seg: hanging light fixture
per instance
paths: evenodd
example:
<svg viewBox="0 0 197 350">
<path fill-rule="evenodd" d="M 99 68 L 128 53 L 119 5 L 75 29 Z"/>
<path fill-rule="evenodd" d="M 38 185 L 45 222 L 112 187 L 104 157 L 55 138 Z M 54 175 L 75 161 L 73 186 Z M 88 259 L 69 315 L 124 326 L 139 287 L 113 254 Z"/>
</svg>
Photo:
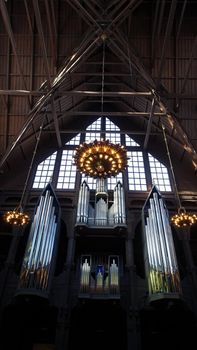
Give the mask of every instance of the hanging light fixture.
<svg viewBox="0 0 197 350">
<path fill-rule="evenodd" d="M 40 129 L 37 138 L 35 147 L 30 165 L 25 183 L 21 197 L 19 204 L 14 210 L 7 211 L 4 215 L 3 217 L 4 221 L 14 226 L 23 226 L 29 223 L 30 218 L 28 214 L 23 210 L 23 204 L 29 179 L 31 172 L 38 145 L 40 139 L 43 126 L 43 123 L 41 127 L 40 125 Z"/>
<path fill-rule="evenodd" d="M 8 223 L 12 225 L 21 226 L 26 225 L 29 221 L 29 216 L 28 214 L 23 212 L 22 207 L 18 206 L 17 208 L 11 211 L 6 212 L 4 215 L 4 220 Z"/>
<path fill-rule="evenodd" d="M 180 227 L 184 227 L 193 225 L 197 220 L 197 218 L 196 214 L 188 213 L 186 211 L 184 207 L 180 207 L 178 210 L 178 213 L 171 217 L 171 221 L 175 226 Z"/>
<path fill-rule="evenodd" d="M 175 226 L 179 228 L 183 227 L 187 227 L 192 225 L 197 221 L 197 217 L 195 214 L 191 213 L 187 213 L 185 208 L 181 205 L 181 201 L 179 195 L 177 186 L 174 172 L 170 155 L 167 139 L 164 126 L 162 123 L 162 128 L 165 144 L 168 157 L 170 165 L 171 172 L 174 184 L 174 186 L 175 194 L 178 205 L 178 209 L 177 214 L 173 215 L 171 218 L 171 223 Z"/>
<path fill-rule="evenodd" d="M 102 140 L 100 141 L 96 140 L 88 144 L 84 142 L 83 144 L 76 148 L 76 152 L 74 156 L 74 162 L 80 172 L 88 176 L 96 178 L 105 178 L 115 176 L 126 168 L 127 164 L 127 158 L 126 151 L 125 147 L 118 144 L 114 144 L 108 140 Z M 104 84 L 105 50 L 105 40 L 107 39 L 107 35 L 104 33 L 100 36 L 103 41 L 102 71 L 101 94 L 101 111 L 103 114 L 104 90 Z"/>
<path fill-rule="evenodd" d="M 118 144 L 114 144 L 107 140 L 103 140 L 99 141 L 95 140 L 94 142 L 88 144 L 84 143 L 77 148 L 74 157 L 74 161 L 76 165 L 78 170 L 88 176 L 96 178 L 101 177 L 105 178 L 115 176 L 120 172 L 121 172 L 126 168 L 127 164 L 127 158 L 126 151 L 125 147 Z"/>
</svg>

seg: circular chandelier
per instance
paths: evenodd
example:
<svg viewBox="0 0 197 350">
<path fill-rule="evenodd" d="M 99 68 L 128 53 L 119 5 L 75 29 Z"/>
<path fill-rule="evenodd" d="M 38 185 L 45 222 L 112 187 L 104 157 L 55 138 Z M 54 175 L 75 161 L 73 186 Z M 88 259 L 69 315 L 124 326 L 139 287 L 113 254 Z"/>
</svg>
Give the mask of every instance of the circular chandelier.
<svg viewBox="0 0 197 350">
<path fill-rule="evenodd" d="M 175 226 L 179 228 L 183 227 L 187 227 L 192 225 L 197 222 L 197 215 L 191 213 L 187 213 L 185 209 L 181 204 L 181 200 L 180 199 L 178 190 L 177 186 L 174 172 L 171 158 L 169 149 L 166 135 L 165 131 L 165 127 L 162 123 L 162 129 L 165 143 L 166 147 L 166 151 L 168 156 L 171 172 L 173 181 L 174 181 L 174 186 L 176 199 L 179 206 L 178 213 L 172 216 L 171 219 L 171 223 Z"/>
<path fill-rule="evenodd" d="M 88 144 L 86 143 L 81 144 L 76 150 L 74 157 L 74 161 L 76 165 L 78 170 L 82 173 L 95 178 L 102 177 L 106 178 L 107 177 L 115 176 L 126 168 L 127 164 L 127 158 L 126 151 L 125 147 L 118 144 L 114 144 L 107 140 L 103 140 L 99 141 L 95 140 L 94 142 Z"/>
<path fill-rule="evenodd" d="M 29 223 L 30 219 L 29 215 L 23 211 L 23 204 L 26 193 L 28 182 L 30 177 L 34 159 L 35 157 L 38 146 L 39 141 L 41 137 L 41 133 L 43 128 L 44 122 L 45 121 L 43 121 L 37 136 L 37 138 L 33 154 L 28 171 L 27 177 L 25 182 L 20 201 L 18 207 L 13 210 L 7 211 L 3 216 L 4 221 L 14 226 L 23 226 Z"/>
<path fill-rule="evenodd" d="M 178 213 L 172 216 L 171 219 L 172 224 L 179 228 L 182 227 L 187 227 L 193 225 L 197 220 L 197 215 L 189 213 L 187 213 L 184 207 L 180 207 L 178 210 Z"/>
<path fill-rule="evenodd" d="M 16 209 L 11 211 L 7 211 L 4 215 L 4 220 L 8 223 L 15 226 L 21 226 L 26 225 L 29 221 L 29 215 L 23 212 L 22 209 L 18 208 Z"/>
</svg>

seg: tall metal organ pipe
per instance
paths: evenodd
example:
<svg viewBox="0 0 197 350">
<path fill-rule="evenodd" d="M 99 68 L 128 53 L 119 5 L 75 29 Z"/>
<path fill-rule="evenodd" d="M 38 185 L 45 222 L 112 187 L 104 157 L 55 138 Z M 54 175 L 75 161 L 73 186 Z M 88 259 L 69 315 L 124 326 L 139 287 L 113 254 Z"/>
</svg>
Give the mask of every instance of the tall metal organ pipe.
<svg viewBox="0 0 197 350">
<path fill-rule="evenodd" d="M 50 286 L 49 284 L 50 274 L 53 262 L 54 249 L 57 239 L 57 232 L 59 220 L 59 214 L 60 208 L 52 188 L 50 184 L 48 184 L 41 195 L 38 205 L 36 209 L 33 221 L 31 225 L 29 237 L 27 244 L 24 258 L 19 279 L 18 294 L 25 290 L 34 293 L 35 291 L 47 292 Z"/>
<path fill-rule="evenodd" d="M 126 218 L 125 203 L 125 199 L 123 185 L 120 183 L 119 182 L 120 186 L 120 193 L 121 207 L 121 211 L 122 223 L 126 224 L 124 223 L 126 223 Z"/>
<path fill-rule="evenodd" d="M 114 191 L 114 205 L 113 203 L 114 207 L 114 223 L 117 223 L 118 221 L 118 206 L 117 191 L 117 186 L 115 186 Z"/>
<path fill-rule="evenodd" d="M 80 284 L 80 288 L 81 292 L 85 293 L 89 292 L 90 284 L 90 266 L 91 268 L 90 260 L 90 256 L 88 259 L 86 256 L 85 261 L 82 261 L 81 266 L 81 273 Z"/>
<path fill-rule="evenodd" d="M 124 193 L 122 185 L 119 181 L 115 187 L 114 192 L 114 222 L 117 223 L 124 223 L 126 222 L 125 205 Z"/>
<path fill-rule="evenodd" d="M 88 221 L 88 216 L 89 198 L 89 192 L 90 194 L 89 188 L 85 180 L 84 180 L 80 187 L 79 194 L 77 210 L 77 222 L 80 223 L 87 223 Z"/>
<path fill-rule="evenodd" d="M 78 200 L 77 211 L 77 215 L 76 224 L 83 224 L 100 226 L 112 226 L 115 224 L 126 224 L 126 218 L 125 201 L 124 190 L 122 185 L 119 180 L 114 189 L 113 198 L 113 203 L 111 204 L 108 199 L 107 183 L 107 179 L 101 177 L 96 180 L 96 185 L 94 205 L 90 200 L 90 190 L 85 180 L 83 182 L 80 187 Z"/>
<path fill-rule="evenodd" d="M 107 225 L 108 207 L 108 198 L 107 187 L 106 182 L 107 180 L 103 178 L 99 178 L 96 180 L 96 184 L 95 203 L 95 224 L 99 226 L 105 226 Z"/>
<path fill-rule="evenodd" d="M 150 295 L 155 295 L 159 293 L 161 298 L 166 296 L 179 298 L 181 293 L 181 286 L 179 273 L 175 250 L 172 236 L 171 225 L 170 227 L 168 212 L 164 202 L 156 186 L 153 187 L 145 204 L 142 211 L 142 217 L 144 237 L 144 254 L 146 273 L 148 282 L 149 292 Z"/>
<path fill-rule="evenodd" d="M 96 210 L 95 221 L 96 225 L 100 226 L 106 226 L 107 224 L 107 205 L 106 201 L 102 198 L 99 198 L 97 202 L 96 203 Z"/>
</svg>

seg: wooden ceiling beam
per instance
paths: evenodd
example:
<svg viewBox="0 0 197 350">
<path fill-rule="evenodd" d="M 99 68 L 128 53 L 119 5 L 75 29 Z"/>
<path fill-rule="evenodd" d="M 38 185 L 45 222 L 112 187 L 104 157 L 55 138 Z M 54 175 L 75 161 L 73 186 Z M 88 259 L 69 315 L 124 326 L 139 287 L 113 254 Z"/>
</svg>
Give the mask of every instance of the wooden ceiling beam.
<svg viewBox="0 0 197 350">
<path fill-rule="evenodd" d="M 65 90 L 55 91 L 55 96 L 68 96 L 72 95 L 91 96 L 101 96 L 103 92 L 99 91 L 81 90 L 75 90 L 67 91 Z M 102 95 L 111 97 L 116 96 L 152 96 L 152 92 L 147 91 L 143 92 L 131 91 L 104 91 Z M 44 92 L 42 91 L 38 91 L 18 90 L 0 90 L 0 95 L 4 95 L 23 96 L 31 95 L 38 96 L 43 96 L 48 93 L 48 91 Z"/>
<path fill-rule="evenodd" d="M 7 8 L 5 3 L 6 2 L 1 0 L 0 3 L 0 8 L 2 15 L 4 23 L 9 39 L 11 43 L 13 52 L 15 56 L 17 67 L 23 83 L 24 88 L 27 90 L 27 87 L 25 79 L 23 73 L 22 67 L 20 63 L 19 57 L 17 51 L 17 47 L 14 36 L 11 24 L 8 13 Z M 30 101 L 28 97 L 28 103 L 30 107 Z"/>
<path fill-rule="evenodd" d="M 143 148 L 146 150 L 148 145 L 149 139 L 150 136 L 152 123 L 154 114 L 155 104 L 155 99 L 153 98 L 152 100 L 150 114 L 148 122 L 146 134 L 145 136 Z"/>
<path fill-rule="evenodd" d="M 171 3 L 168 19 L 163 43 L 161 53 L 159 68 L 158 72 L 157 81 L 157 86 L 159 86 L 161 82 L 162 78 L 162 73 L 164 65 L 164 61 L 166 56 L 166 48 L 167 42 L 169 38 L 171 32 L 176 10 L 177 4 L 177 0 L 172 0 Z"/>
</svg>

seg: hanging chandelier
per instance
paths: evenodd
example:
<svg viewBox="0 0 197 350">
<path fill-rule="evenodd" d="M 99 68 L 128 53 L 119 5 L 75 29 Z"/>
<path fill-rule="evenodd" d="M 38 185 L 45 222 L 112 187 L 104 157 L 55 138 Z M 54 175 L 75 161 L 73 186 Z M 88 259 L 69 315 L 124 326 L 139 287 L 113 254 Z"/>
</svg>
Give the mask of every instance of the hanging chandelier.
<svg viewBox="0 0 197 350">
<path fill-rule="evenodd" d="M 194 215 L 196 214 L 186 212 L 186 209 L 181 205 L 181 201 L 179 195 L 177 186 L 174 172 L 171 159 L 165 131 L 165 128 L 163 124 L 162 123 L 162 127 L 164 139 L 166 147 L 166 149 L 170 165 L 171 172 L 174 184 L 175 194 L 178 205 L 178 210 L 176 214 L 171 217 L 171 223 L 175 226 L 179 228 L 184 227 L 188 227 L 192 225 L 196 222 L 197 222 L 197 215 Z"/>
<path fill-rule="evenodd" d="M 185 227 L 193 225 L 197 220 L 197 218 L 196 214 L 188 213 L 186 211 L 184 207 L 181 207 L 178 209 L 178 213 L 172 216 L 171 219 L 172 224 L 179 228 L 181 227 Z"/>
<path fill-rule="evenodd" d="M 23 206 L 27 187 L 33 164 L 33 163 L 36 153 L 38 146 L 39 141 L 40 139 L 43 126 L 43 122 L 41 127 L 40 125 L 40 129 L 37 138 L 33 154 L 28 172 L 26 180 L 24 186 L 19 205 L 13 210 L 7 211 L 3 216 L 3 218 L 5 222 L 14 226 L 23 226 L 29 223 L 30 219 L 29 214 L 25 212 L 24 213 Z"/>
<path fill-rule="evenodd" d="M 125 147 L 118 144 L 114 144 L 107 140 L 103 140 L 99 141 L 95 140 L 94 142 L 88 144 L 86 143 L 81 144 L 76 150 L 74 157 L 74 161 L 77 168 L 80 172 L 86 174 L 84 175 L 90 176 L 96 178 L 101 177 L 105 178 L 115 176 L 126 168 L 127 164 L 127 158 L 126 151 Z"/>
<path fill-rule="evenodd" d="M 127 164 L 127 155 L 125 147 L 118 144 L 114 144 L 107 140 L 103 140 L 99 141 L 95 140 L 88 144 L 84 142 L 84 143 L 77 147 L 74 157 L 74 162 L 78 170 L 88 176 L 95 178 L 107 178 L 113 176 L 115 176 L 126 168 Z M 106 35 L 102 35 L 101 39 L 103 40 L 103 46 L 102 69 L 102 77 L 101 100 L 101 111 L 104 115 L 103 107 L 104 101 L 104 83 L 105 49 L 105 45 Z"/>
<path fill-rule="evenodd" d="M 7 211 L 4 215 L 4 221 L 5 221 L 10 224 L 14 226 L 22 226 L 27 225 L 30 219 L 28 214 L 23 212 L 22 208 L 18 207 L 12 211 Z"/>
</svg>

